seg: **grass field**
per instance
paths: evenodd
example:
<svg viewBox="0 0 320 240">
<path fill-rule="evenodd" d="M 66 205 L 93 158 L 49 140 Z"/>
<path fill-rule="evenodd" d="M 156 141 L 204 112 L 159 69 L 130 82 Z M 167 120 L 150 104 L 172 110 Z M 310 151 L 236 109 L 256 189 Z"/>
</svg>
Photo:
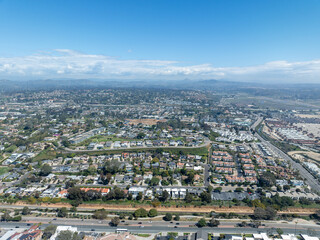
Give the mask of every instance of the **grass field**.
<svg viewBox="0 0 320 240">
<path fill-rule="evenodd" d="M 0 175 L 2 175 L 8 172 L 8 167 L 0 167 Z"/>
<path fill-rule="evenodd" d="M 33 161 L 37 161 L 42 160 L 52 159 L 56 157 L 56 152 L 48 149 L 41 151 L 38 155 L 34 157 Z"/>
</svg>

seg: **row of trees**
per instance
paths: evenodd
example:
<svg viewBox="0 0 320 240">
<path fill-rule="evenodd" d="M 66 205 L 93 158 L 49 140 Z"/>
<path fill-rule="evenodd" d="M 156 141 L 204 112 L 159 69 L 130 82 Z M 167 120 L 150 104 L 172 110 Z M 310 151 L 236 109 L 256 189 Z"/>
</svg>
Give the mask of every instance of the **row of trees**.
<svg viewBox="0 0 320 240">
<path fill-rule="evenodd" d="M 89 201 L 101 199 L 104 201 L 113 200 L 118 200 L 126 198 L 126 195 L 124 191 L 118 188 L 113 188 L 115 189 L 110 190 L 108 194 L 104 196 L 98 191 L 92 190 L 86 191 L 88 192 L 83 191 L 78 187 L 72 187 L 68 189 L 68 199 L 73 200 L 72 204 L 73 206 L 77 206 L 83 202 L 85 201 Z"/>
<path fill-rule="evenodd" d="M 207 226 L 212 227 L 216 227 L 220 224 L 219 220 L 215 219 L 216 218 L 211 218 L 208 223 L 205 219 L 206 218 L 203 218 L 199 220 L 197 224 L 198 227 L 203 227 Z"/>
</svg>

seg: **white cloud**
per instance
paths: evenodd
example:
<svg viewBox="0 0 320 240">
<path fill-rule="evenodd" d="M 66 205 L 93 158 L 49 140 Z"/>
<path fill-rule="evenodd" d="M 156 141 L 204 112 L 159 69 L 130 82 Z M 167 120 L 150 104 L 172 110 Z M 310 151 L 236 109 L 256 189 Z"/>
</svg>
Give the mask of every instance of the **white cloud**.
<svg viewBox="0 0 320 240">
<path fill-rule="evenodd" d="M 124 60 L 107 56 L 87 54 L 67 49 L 57 49 L 51 52 L 44 52 L 28 56 L 18 57 L 0 57 L 0 78 L 9 79 L 23 78 L 28 79 L 53 78 L 74 78 L 127 79 L 183 79 L 187 78 L 192 79 L 225 79 L 238 81 L 277 82 L 309 82 L 320 83 L 320 60 L 300 62 L 274 61 L 261 65 L 242 67 L 215 67 L 210 64 L 205 64 L 184 66 L 180 63 L 176 61 L 150 60 Z"/>
</svg>

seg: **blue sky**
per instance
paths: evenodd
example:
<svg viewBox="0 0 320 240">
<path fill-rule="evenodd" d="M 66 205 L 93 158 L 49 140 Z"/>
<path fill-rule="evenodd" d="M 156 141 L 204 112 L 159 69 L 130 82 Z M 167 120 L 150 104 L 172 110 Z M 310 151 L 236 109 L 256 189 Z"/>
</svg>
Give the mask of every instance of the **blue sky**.
<svg viewBox="0 0 320 240">
<path fill-rule="evenodd" d="M 320 82 L 320 0 L 140 0 L 100 0 L 0 0 L 0 78 L 12 79 L 19 78 L 95 78 L 130 79 L 210 79 L 208 78 L 248 81 Z"/>
</svg>

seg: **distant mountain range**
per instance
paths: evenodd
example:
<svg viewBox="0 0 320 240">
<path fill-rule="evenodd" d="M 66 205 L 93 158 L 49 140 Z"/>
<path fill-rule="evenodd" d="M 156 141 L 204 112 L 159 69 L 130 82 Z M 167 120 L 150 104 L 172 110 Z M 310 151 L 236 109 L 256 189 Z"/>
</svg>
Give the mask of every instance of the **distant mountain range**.
<svg viewBox="0 0 320 240">
<path fill-rule="evenodd" d="M 72 89 L 101 88 L 152 88 L 171 89 L 188 90 L 206 90 L 222 92 L 251 92 L 277 91 L 286 89 L 292 91 L 304 91 L 309 90 L 316 91 L 320 91 L 320 84 L 265 84 L 246 82 L 241 82 L 218 80 L 175 80 L 168 80 L 158 81 L 154 80 L 150 81 L 142 80 L 113 80 L 109 79 L 107 80 L 85 79 L 47 79 L 43 80 L 25 80 L 21 81 L 5 80 L 0 80 L 0 91 L 5 92 L 32 90 L 30 91 L 39 90 Z"/>
</svg>

